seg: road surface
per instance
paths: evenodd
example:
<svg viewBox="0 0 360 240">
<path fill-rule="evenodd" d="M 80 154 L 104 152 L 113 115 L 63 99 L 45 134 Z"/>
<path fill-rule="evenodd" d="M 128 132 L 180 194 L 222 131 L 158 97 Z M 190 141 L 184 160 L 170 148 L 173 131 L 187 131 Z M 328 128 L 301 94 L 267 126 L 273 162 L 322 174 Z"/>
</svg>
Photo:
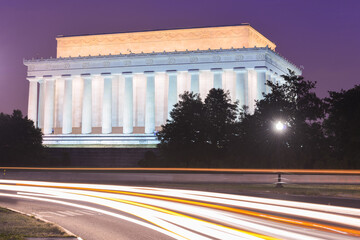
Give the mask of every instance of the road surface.
<svg viewBox="0 0 360 240">
<path fill-rule="evenodd" d="M 136 168 L 131 170 L 111 168 L 107 170 L 100 168 L 82 168 L 75 170 L 60 168 L 50 168 L 42 169 L 38 168 L 30 169 L 23 168 L 15 169 L 9 169 L 5 170 L 0 168 L 0 179 L 13 179 L 22 180 L 45 181 L 76 182 L 113 184 L 150 183 L 209 183 L 247 183 L 272 184 L 278 181 L 278 175 L 275 170 L 241 169 L 243 170 L 233 169 L 213 169 L 206 171 L 206 169 L 199 169 L 195 170 L 189 169 L 172 169 L 174 170 L 160 169 L 156 170 L 152 169 L 140 169 Z M 283 174 L 281 180 L 289 184 L 360 184 L 360 171 L 340 171 L 336 174 L 326 174 L 320 170 L 314 172 L 306 173 L 312 170 L 303 170 L 303 173 L 294 174 L 290 172 Z M 250 172 L 241 172 L 246 170 Z M 255 172 L 260 171 L 260 173 Z"/>
<path fill-rule="evenodd" d="M 186 239 L 202 240 L 209 239 L 310 239 L 360 239 L 360 209 L 264 198 L 198 191 L 147 187 L 49 182 L 9 180 L 0 180 L 0 206 L 8 207 L 28 213 L 59 224 L 85 240 L 118 239 Z"/>
</svg>

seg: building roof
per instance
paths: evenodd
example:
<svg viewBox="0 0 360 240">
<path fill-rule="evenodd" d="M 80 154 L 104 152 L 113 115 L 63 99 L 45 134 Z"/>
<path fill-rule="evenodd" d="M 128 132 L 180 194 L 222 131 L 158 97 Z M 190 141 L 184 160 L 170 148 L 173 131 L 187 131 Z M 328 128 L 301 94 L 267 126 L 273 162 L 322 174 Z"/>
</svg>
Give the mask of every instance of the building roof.
<svg viewBox="0 0 360 240">
<path fill-rule="evenodd" d="M 71 57 L 86 56 L 111 55 L 134 53 L 140 53 L 184 51 L 188 50 L 191 51 L 197 50 L 220 49 L 264 47 L 268 46 L 271 49 L 275 50 L 276 45 L 253 28 L 248 24 L 242 24 L 244 25 L 214 27 L 179 29 L 133 32 L 75 36 L 61 36 L 57 37 L 57 57 Z"/>
</svg>

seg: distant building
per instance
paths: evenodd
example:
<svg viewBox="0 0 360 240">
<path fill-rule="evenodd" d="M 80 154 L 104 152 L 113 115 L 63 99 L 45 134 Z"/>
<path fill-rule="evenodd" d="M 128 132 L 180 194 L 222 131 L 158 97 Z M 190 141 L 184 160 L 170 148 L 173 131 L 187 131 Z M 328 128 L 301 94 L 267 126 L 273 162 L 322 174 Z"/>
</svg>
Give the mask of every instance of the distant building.
<svg viewBox="0 0 360 240">
<path fill-rule="evenodd" d="M 51 146 L 102 146 L 106 145 L 119 146 L 139 145 L 146 146 L 158 143 L 153 133 L 161 129 L 161 125 L 165 123 L 173 106 L 178 100 L 178 95 L 186 91 L 192 91 L 200 94 L 203 99 L 211 88 L 222 88 L 230 91 L 231 99 L 239 101 L 241 105 L 249 105 L 250 112 L 254 110 L 254 100 L 262 98 L 262 93 L 267 91 L 265 84 L 266 80 L 282 81 L 280 75 L 289 73 L 287 69 L 295 70 L 296 74 L 301 74 L 300 69 L 275 52 L 276 45 L 249 25 L 166 30 L 79 36 L 58 36 L 57 41 L 57 58 L 29 60 L 23 62 L 28 67 L 29 93 L 28 115 L 44 133 L 44 144 Z"/>
</svg>

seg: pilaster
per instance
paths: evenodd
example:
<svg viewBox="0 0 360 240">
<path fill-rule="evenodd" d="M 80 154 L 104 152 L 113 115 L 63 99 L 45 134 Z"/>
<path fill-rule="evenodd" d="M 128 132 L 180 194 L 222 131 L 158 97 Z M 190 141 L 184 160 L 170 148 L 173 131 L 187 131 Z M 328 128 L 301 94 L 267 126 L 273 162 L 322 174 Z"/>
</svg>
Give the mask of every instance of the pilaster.
<svg viewBox="0 0 360 240">
<path fill-rule="evenodd" d="M 194 93 L 198 93 L 200 92 L 199 87 L 199 69 L 189 69 L 188 72 L 190 73 L 191 77 L 191 91 Z"/>
<path fill-rule="evenodd" d="M 155 73 L 152 71 L 147 71 L 143 73 L 145 74 L 147 79 L 146 88 L 146 93 L 145 114 L 145 133 L 150 134 L 148 133 L 153 133 L 155 130 Z"/>
<path fill-rule="evenodd" d="M 133 76 L 132 72 L 123 72 L 123 76 L 125 77 L 125 90 L 124 95 L 125 93 L 124 100 L 124 107 L 123 132 L 125 134 L 129 134 L 133 132 Z"/>
<path fill-rule="evenodd" d="M 28 119 L 32 120 L 34 122 L 35 128 L 37 125 L 37 110 L 38 92 L 38 83 L 39 79 L 38 78 L 29 76 L 27 79 L 29 82 L 29 87 L 28 106 Z"/>
<path fill-rule="evenodd" d="M 82 104 L 82 134 L 88 134 L 92 132 L 92 78 L 90 74 L 81 74 L 83 81 L 84 86 Z"/>
<path fill-rule="evenodd" d="M 44 81 L 42 78 L 38 81 L 39 83 L 39 95 L 38 110 L 37 127 L 41 129 L 44 127 L 44 111 L 45 93 L 45 86 Z"/>
<path fill-rule="evenodd" d="M 54 121 L 54 107 L 55 101 L 54 103 L 55 87 L 55 83 L 54 78 L 50 75 L 46 75 L 48 76 L 44 76 L 44 79 L 46 87 L 45 86 L 46 92 L 45 96 L 44 115 L 44 134 L 49 134 L 53 133 Z"/>
<path fill-rule="evenodd" d="M 168 70 L 167 73 L 169 78 L 168 91 L 168 110 L 167 119 L 171 120 L 170 113 L 177 102 L 177 71 L 175 70 Z"/>
<path fill-rule="evenodd" d="M 272 77 L 270 77 L 274 74 L 273 73 L 272 71 L 267 71 L 266 74 L 266 81 L 264 82 L 268 83 L 266 82 L 269 81 L 271 82 L 272 81 Z M 265 89 L 266 89 L 265 93 L 268 94 L 271 92 L 271 88 L 266 84 L 266 85 Z"/>
<path fill-rule="evenodd" d="M 214 88 L 220 88 L 221 90 L 222 86 L 222 79 L 223 69 L 221 68 L 211 68 L 211 70 L 213 74 L 213 79 L 214 85 L 213 83 Z"/>
<path fill-rule="evenodd" d="M 236 99 L 239 103 L 240 108 L 241 107 L 245 105 L 248 106 L 249 104 L 249 98 L 248 75 L 248 70 L 244 67 L 236 67 L 235 66 L 234 71 L 236 75 L 236 79 L 235 88 L 236 88 L 235 93 Z"/>
<path fill-rule="evenodd" d="M 104 79 L 104 90 L 103 95 L 102 116 L 102 132 L 103 134 L 107 134 L 112 132 L 112 77 L 111 73 L 102 73 L 101 75 Z"/>
<path fill-rule="evenodd" d="M 257 100 L 259 100 L 263 99 L 263 93 L 266 93 L 266 76 L 267 68 L 265 67 L 255 67 L 255 70 L 257 74 Z"/>
<path fill-rule="evenodd" d="M 64 93 L 63 110 L 63 118 L 62 133 L 65 134 L 70 134 L 72 131 L 72 78 L 70 74 L 66 74 L 61 76 L 63 79 L 64 77 L 65 85 Z"/>
</svg>

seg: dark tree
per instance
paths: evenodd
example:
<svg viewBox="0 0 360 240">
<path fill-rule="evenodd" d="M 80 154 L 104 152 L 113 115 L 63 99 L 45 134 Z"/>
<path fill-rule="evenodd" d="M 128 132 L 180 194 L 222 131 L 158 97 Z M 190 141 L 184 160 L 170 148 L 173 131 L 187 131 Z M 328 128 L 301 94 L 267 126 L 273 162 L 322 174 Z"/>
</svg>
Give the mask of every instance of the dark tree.
<svg viewBox="0 0 360 240">
<path fill-rule="evenodd" d="M 204 123 L 206 124 L 206 128 L 205 133 L 207 142 L 210 146 L 208 147 L 211 152 L 207 152 L 212 156 L 208 160 L 212 159 L 212 163 L 211 165 L 220 167 L 224 165 L 227 158 L 229 144 L 236 138 L 237 133 L 236 126 L 236 122 L 238 114 L 238 110 L 237 103 L 232 103 L 228 92 L 225 93 L 223 89 L 218 89 L 212 88 L 209 92 L 205 100 L 205 118 Z"/>
<path fill-rule="evenodd" d="M 158 146 L 163 158 L 164 166 L 204 167 L 224 167 L 226 162 L 228 146 L 232 139 L 236 134 L 235 130 L 237 114 L 237 104 L 232 104 L 228 94 L 221 89 L 211 89 L 204 102 L 202 102 L 198 94 L 186 92 L 180 96 L 180 100 L 175 106 L 170 114 L 171 118 L 166 124 L 162 126 L 162 130 L 157 135 L 161 142 Z"/>
<path fill-rule="evenodd" d="M 162 126 L 162 130 L 157 133 L 158 139 L 160 140 L 159 149 L 162 155 L 163 161 L 160 165 L 167 166 L 172 166 L 187 167 L 195 165 L 203 160 L 203 152 L 206 146 L 204 145 L 205 139 L 204 108 L 203 104 L 198 94 L 195 94 L 191 92 L 186 92 L 180 96 L 180 100 L 174 107 L 170 114 L 171 119 L 167 120 L 166 124 Z"/>
<path fill-rule="evenodd" d="M 269 94 L 264 94 L 264 99 L 257 101 L 254 114 L 242 113 L 239 128 L 239 137 L 238 141 L 234 143 L 233 150 L 234 159 L 232 164 L 242 167 L 261 167 L 284 168 L 311 168 L 320 164 L 325 156 L 323 154 L 324 140 L 321 125 L 321 121 L 325 116 L 324 112 L 325 108 L 322 100 L 317 97 L 313 90 L 315 87 L 315 83 L 309 81 L 305 81 L 302 76 L 296 76 L 293 71 L 289 71 L 289 75 L 282 76 L 286 82 L 282 84 L 266 81 L 271 90 Z M 281 132 L 277 132 L 274 127 L 278 120 L 285 124 L 286 129 Z"/>
<path fill-rule="evenodd" d="M 40 129 L 34 127 L 34 123 L 26 117 L 23 117 L 20 110 L 14 110 L 13 114 L 11 115 L 0 113 L 0 165 L 5 166 L 31 166 L 36 165 L 42 156 L 43 151 L 42 140 L 42 134 Z"/>
<path fill-rule="evenodd" d="M 346 91 L 342 90 L 339 92 L 329 92 L 330 96 L 331 97 L 324 99 L 328 105 L 328 118 L 325 120 L 324 125 L 329 142 L 335 158 L 338 164 L 337 167 L 356 169 L 360 169 L 360 85 L 358 85 L 353 88 Z"/>
</svg>

